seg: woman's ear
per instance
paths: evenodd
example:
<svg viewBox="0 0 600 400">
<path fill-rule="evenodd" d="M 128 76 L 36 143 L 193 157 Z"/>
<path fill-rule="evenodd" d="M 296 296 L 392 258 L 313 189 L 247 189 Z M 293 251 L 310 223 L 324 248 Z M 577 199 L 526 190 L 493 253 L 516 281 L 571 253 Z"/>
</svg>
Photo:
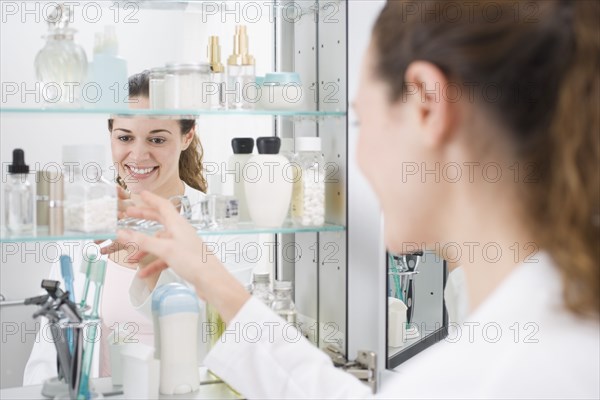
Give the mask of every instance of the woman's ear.
<svg viewBox="0 0 600 400">
<path fill-rule="evenodd" d="M 420 61 L 415 61 L 408 66 L 405 76 L 405 80 L 407 88 L 404 101 L 409 105 L 415 121 L 420 131 L 423 135 L 424 142 L 427 146 L 436 147 L 448 141 L 451 137 L 458 110 L 458 104 L 449 100 L 445 93 L 449 88 L 447 78 L 439 68 L 430 62 Z"/>
<path fill-rule="evenodd" d="M 185 151 L 190 145 L 191 144 L 196 133 L 195 126 L 188 132 L 188 133 L 184 135 L 183 140 L 182 151 Z"/>
</svg>

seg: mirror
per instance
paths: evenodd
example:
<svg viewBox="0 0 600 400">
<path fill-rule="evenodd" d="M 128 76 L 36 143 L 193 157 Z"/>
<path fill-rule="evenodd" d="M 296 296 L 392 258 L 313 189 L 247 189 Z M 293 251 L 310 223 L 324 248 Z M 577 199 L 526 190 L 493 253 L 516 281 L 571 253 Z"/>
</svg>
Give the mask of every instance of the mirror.
<svg viewBox="0 0 600 400">
<path fill-rule="evenodd" d="M 444 288 L 446 283 L 447 271 L 446 262 L 432 252 L 418 251 L 401 255 L 387 254 L 387 337 L 387 352 L 386 357 L 388 369 L 392 369 L 447 336 L 448 328 L 448 321 L 444 297 Z"/>
</svg>

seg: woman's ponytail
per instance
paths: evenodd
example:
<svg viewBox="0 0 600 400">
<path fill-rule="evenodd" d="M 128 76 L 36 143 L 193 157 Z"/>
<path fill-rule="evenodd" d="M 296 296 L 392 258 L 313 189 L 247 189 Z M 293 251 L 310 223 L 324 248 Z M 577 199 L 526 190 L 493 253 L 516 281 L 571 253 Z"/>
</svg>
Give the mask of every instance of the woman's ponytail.
<svg viewBox="0 0 600 400">
<path fill-rule="evenodd" d="M 545 210 L 549 219 L 545 235 L 548 249 L 559 266 L 563 277 L 565 305 L 579 315 L 592 314 L 598 315 L 600 308 L 600 186 L 599 178 L 600 156 L 600 37 L 598 26 L 600 19 L 600 3 L 595 1 L 574 1 L 564 7 L 571 7 L 572 19 L 573 50 L 571 62 L 561 83 L 549 134 L 550 138 L 548 160 L 547 192 L 541 202 L 546 202 Z"/>
</svg>

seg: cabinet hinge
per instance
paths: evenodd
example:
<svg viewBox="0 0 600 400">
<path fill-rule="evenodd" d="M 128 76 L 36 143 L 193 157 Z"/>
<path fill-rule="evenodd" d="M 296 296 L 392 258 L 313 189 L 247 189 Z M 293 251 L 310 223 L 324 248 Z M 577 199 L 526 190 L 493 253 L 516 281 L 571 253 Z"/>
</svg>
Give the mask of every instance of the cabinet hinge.
<svg viewBox="0 0 600 400">
<path fill-rule="evenodd" d="M 331 358 L 335 366 L 344 370 L 362 381 L 370 387 L 373 393 L 375 393 L 377 388 L 377 379 L 378 375 L 377 366 L 377 357 L 375 352 L 369 351 L 358 351 L 356 359 L 352 361 L 348 361 L 341 351 L 335 345 L 329 345 L 324 350 L 327 355 Z"/>
</svg>

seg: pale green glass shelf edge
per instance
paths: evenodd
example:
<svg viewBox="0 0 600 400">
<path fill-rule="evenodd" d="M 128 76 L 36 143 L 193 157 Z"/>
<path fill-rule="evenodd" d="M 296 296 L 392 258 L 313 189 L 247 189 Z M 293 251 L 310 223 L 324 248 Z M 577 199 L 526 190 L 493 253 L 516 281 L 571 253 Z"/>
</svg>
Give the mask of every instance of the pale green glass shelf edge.
<svg viewBox="0 0 600 400">
<path fill-rule="evenodd" d="M 343 232 L 346 228 L 340 225 L 326 224 L 319 226 L 298 227 L 296 226 L 286 226 L 275 228 L 261 228 L 249 223 L 240 223 L 236 228 L 228 229 L 202 230 L 197 230 L 197 235 L 202 236 L 242 235 L 255 234 L 284 234 L 305 233 L 328 232 Z M 72 241 L 103 240 L 114 239 L 116 235 L 114 233 L 110 234 L 76 233 L 74 232 L 59 236 L 44 235 L 44 234 L 32 236 L 8 236 L 4 234 L 0 237 L 0 243 L 44 242 Z"/>
<path fill-rule="evenodd" d="M 160 110 L 116 108 L 112 109 L 72 108 L 36 108 L 14 107 L 0 107 L 0 114 L 70 114 L 74 115 L 99 114 L 107 114 L 133 116 L 273 116 L 296 117 L 346 117 L 346 111 L 313 111 L 299 110 L 295 111 L 261 110 Z"/>
</svg>

